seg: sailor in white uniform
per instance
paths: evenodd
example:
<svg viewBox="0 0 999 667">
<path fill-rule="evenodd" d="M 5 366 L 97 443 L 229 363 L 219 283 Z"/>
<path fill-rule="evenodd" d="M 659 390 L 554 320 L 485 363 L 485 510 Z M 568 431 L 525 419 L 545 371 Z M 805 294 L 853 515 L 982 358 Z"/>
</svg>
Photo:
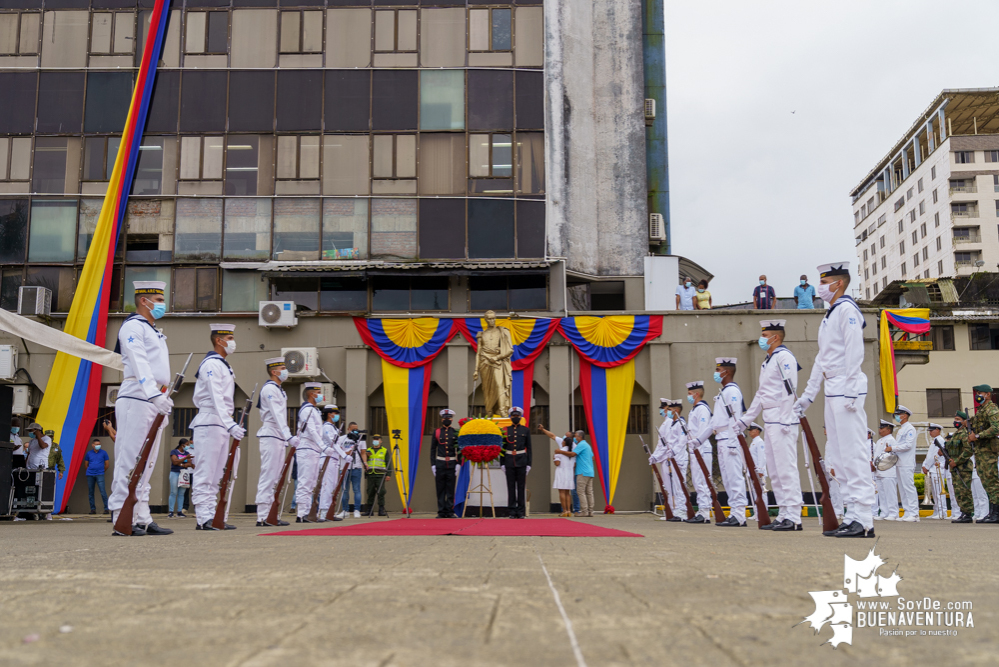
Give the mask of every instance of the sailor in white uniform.
<svg viewBox="0 0 999 667">
<path fill-rule="evenodd" d="M 871 509 L 875 494 L 870 482 L 869 456 L 867 450 L 865 401 L 867 393 L 867 378 L 862 369 L 864 354 L 864 317 L 855 301 L 845 294 L 850 284 L 849 261 L 818 266 L 820 281 L 817 294 L 830 306 L 820 325 L 817 338 L 819 349 L 804 393 L 795 403 L 795 412 L 801 417 L 815 400 L 823 382 L 825 395 L 824 419 L 828 433 L 827 456 L 833 462 L 847 511 L 844 521 L 835 531 L 827 531 L 831 537 L 874 537 Z"/>
<path fill-rule="evenodd" d="M 665 418 L 659 429 L 659 443 L 650 460 L 650 464 L 659 464 L 663 480 L 669 494 L 670 506 L 676 522 L 687 518 L 684 486 L 687 466 L 687 452 L 686 441 L 679 423 L 684 420 L 680 415 L 682 401 L 660 398 L 660 414 Z M 682 478 L 677 476 L 670 459 L 675 459 L 679 466 Z M 661 520 L 667 520 L 664 516 Z"/>
<path fill-rule="evenodd" d="M 124 321 L 119 331 L 116 350 L 122 354 L 123 379 L 115 404 L 116 421 L 118 426 L 115 446 L 114 471 L 111 494 L 108 501 L 112 522 L 128 497 L 128 475 L 134 465 L 151 426 L 157 414 L 169 415 L 174 404 L 167 393 L 171 378 L 166 337 L 153 323 L 166 313 L 164 293 L 166 284 L 159 281 L 134 281 L 136 312 Z M 142 472 L 136 491 L 132 532 L 132 536 L 172 534 L 172 530 L 160 527 L 152 520 L 149 509 L 150 480 L 158 454 L 163 431 L 169 420 L 164 418 L 151 449 L 146 470 Z"/>
<path fill-rule="evenodd" d="M 330 404 L 324 407 L 322 412 L 323 420 L 322 429 L 323 441 L 325 448 L 323 457 L 320 461 L 320 470 L 327 456 L 330 460 L 324 476 L 321 482 L 320 503 L 318 516 L 320 522 L 325 522 L 325 518 L 333 500 L 333 493 L 338 482 L 341 465 L 348 457 L 343 445 L 347 442 L 346 434 L 341 434 L 340 422 L 341 418 L 339 409 L 336 405 Z M 344 513 L 342 510 L 333 517 L 335 521 L 343 520 Z"/>
<path fill-rule="evenodd" d="M 893 521 L 899 519 L 898 510 L 897 480 L 895 471 L 891 468 L 884 471 L 876 470 L 875 474 L 877 486 L 877 492 L 876 496 L 879 504 L 880 515 L 876 519 Z M 884 453 L 892 451 L 898 443 L 892 434 L 894 427 L 894 423 L 884 420 L 880 420 L 879 433 L 879 439 L 874 446 L 874 459 Z"/>
<path fill-rule="evenodd" d="M 742 416 L 745 406 L 741 390 L 733 379 L 736 371 L 737 359 L 733 357 L 716 358 L 715 382 L 722 385 L 721 391 L 716 395 L 711 426 L 715 434 L 722 482 L 726 490 L 730 512 L 726 520 L 715 524 L 720 526 L 739 527 L 746 525 L 746 511 L 747 499 L 746 480 L 743 472 L 746 466 L 742 450 L 733 427 Z"/>
<path fill-rule="evenodd" d="M 901 498 L 904 515 L 901 520 L 907 522 L 919 522 L 919 503 L 918 496 L 914 481 L 914 475 L 916 463 L 916 442 L 917 434 L 913 425 L 909 423 L 911 412 L 906 406 L 898 405 L 894 417 L 895 421 L 901 425 L 895 436 L 896 444 L 892 449 L 898 456 L 898 461 L 895 467 L 899 494 Z"/>
<path fill-rule="evenodd" d="M 947 501 L 943 494 L 946 486 L 951 502 L 952 514 L 956 519 L 960 511 L 956 503 L 951 472 L 943 456 L 940 452 L 940 448 L 946 446 L 942 433 L 942 427 L 934 423 L 930 423 L 927 430 L 932 439 L 922 464 L 922 471 L 934 498 L 934 512 L 928 519 L 947 519 Z"/>
<path fill-rule="evenodd" d="M 765 493 L 767 490 L 767 458 L 765 441 L 762 436 L 763 428 L 754 422 L 749 425 L 748 429 L 751 440 L 749 444 L 749 448 L 760 484 Z"/>
<path fill-rule="evenodd" d="M 322 393 L 322 387 L 320 383 L 311 382 L 304 385 L 305 399 L 298 412 L 298 433 L 300 440 L 296 453 L 297 473 L 296 503 L 297 523 L 310 523 L 307 517 L 311 510 L 312 497 L 326 447 L 323 436 L 321 411 L 317 404 L 323 403 L 325 398 Z"/>
<path fill-rule="evenodd" d="M 242 440 L 247 432 L 233 420 L 235 383 L 234 373 L 226 358 L 235 353 L 234 324 L 210 324 L 210 338 L 213 348 L 203 359 L 195 376 L 196 380 L 193 401 L 199 412 L 190 424 L 195 436 L 196 456 L 192 482 L 191 501 L 195 506 L 197 521 L 196 529 L 208 531 L 215 530 L 212 525 L 218 503 L 219 484 L 227 461 L 230 439 Z M 233 468 L 238 469 L 239 457 L 238 449 Z M 236 528 L 226 523 L 225 531 Z M 226 511 L 227 518 L 229 508 L 227 504 Z"/>
<path fill-rule="evenodd" d="M 257 519 L 257 526 L 265 526 L 274 498 L 274 490 L 280 476 L 286 454 L 286 447 L 298 447 L 299 438 L 292 435 L 287 423 L 287 394 L 281 386 L 288 376 L 284 358 L 277 357 L 264 360 L 269 377 L 261 389 L 257 404 L 261 421 L 261 426 L 256 433 L 260 448 L 261 464 L 256 497 Z M 286 521 L 279 520 L 277 525 L 289 525 Z"/>
<path fill-rule="evenodd" d="M 710 475 L 713 461 L 711 444 L 708 440 L 712 432 L 711 424 L 712 414 L 709 406 L 704 400 L 704 381 L 694 381 L 686 384 L 688 392 L 687 401 L 693 406 L 689 414 L 686 427 L 690 438 L 684 437 L 688 449 L 692 483 L 696 492 L 697 510 L 694 516 L 685 520 L 689 523 L 705 523 L 709 522 L 712 505 L 710 489 L 694 454 L 695 446 L 700 453 Z"/>
</svg>

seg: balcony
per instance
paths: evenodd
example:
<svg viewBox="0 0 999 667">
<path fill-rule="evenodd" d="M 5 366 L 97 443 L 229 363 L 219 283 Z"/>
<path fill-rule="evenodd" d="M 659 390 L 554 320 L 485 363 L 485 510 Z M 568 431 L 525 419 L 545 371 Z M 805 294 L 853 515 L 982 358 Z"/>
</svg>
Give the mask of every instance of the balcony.
<svg viewBox="0 0 999 667">
<path fill-rule="evenodd" d="M 952 241 L 954 245 L 960 244 L 977 243 L 982 243 L 982 238 L 980 233 L 976 231 L 976 232 L 966 235 L 954 235 Z"/>
<path fill-rule="evenodd" d="M 961 211 L 952 211 L 950 216 L 952 221 L 957 220 L 973 218 L 979 218 L 979 211 L 977 207 Z"/>
<path fill-rule="evenodd" d="M 978 192 L 976 183 L 968 185 L 953 187 L 949 188 L 949 194 L 972 193 L 976 193 Z"/>
<path fill-rule="evenodd" d="M 893 348 L 897 351 L 908 351 L 912 352 L 925 351 L 932 351 L 933 347 L 932 341 L 909 341 L 899 340 L 897 341 L 893 341 Z"/>
</svg>

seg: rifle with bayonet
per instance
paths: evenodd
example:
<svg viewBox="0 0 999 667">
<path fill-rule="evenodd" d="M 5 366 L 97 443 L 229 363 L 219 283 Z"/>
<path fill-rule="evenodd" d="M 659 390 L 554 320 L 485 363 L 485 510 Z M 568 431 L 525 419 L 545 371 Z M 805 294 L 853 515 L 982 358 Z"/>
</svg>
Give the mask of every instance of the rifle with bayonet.
<svg viewBox="0 0 999 667">
<path fill-rule="evenodd" d="M 736 431 L 737 438 L 744 455 L 746 466 L 752 481 L 752 487 L 755 495 L 754 499 L 758 522 L 758 527 L 762 529 L 771 523 L 769 515 L 769 511 L 765 502 L 762 488 L 756 471 L 755 462 L 752 456 L 748 445 L 742 432 Z M 726 404 L 724 406 L 732 423 L 733 430 L 737 429 L 734 413 L 730 405 Z"/>
<path fill-rule="evenodd" d="M 332 502 L 326 516 L 326 520 L 334 520 L 337 511 L 337 507 L 346 476 L 350 473 L 353 457 L 359 447 L 358 441 L 355 441 L 354 447 L 348 452 L 347 456 L 344 460 L 344 467 L 340 472 L 337 484 L 333 492 Z M 362 470 L 368 470 L 363 458 L 359 459 L 362 465 Z M 359 501 L 357 506 L 359 510 Z M 351 461 L 351 463 L 346 462 Z"/>
<path fill-rule="evenodd" d="M 274 487 L 274 496 L 268 516 L 265 524 L 271 526 L 279 526 L 280 515 L 283 510 L 283 504 L 285 499 L 283 493 L 287 483 L 288 473 L 293 462 L 296 449 L 294 446 L 289 446 L 280 476 Z"/>
<path fill-rule="evenodd" d="M 694 445 L 692 448 L 696 460 L 702 472 L 706 485 L 708 486 L 715 515 L 715 520 L 716 524 L 724 522 L 726 517 L 717 495 L 710 472 L 698 448 L 698 445 L 690 434 L 683 422 L 680 422 L 681 428 L 689 443 Z M 699 506 L 703 500 L 699 498 Z"/>
<path fill-rule="evenodd" d="M 225 519 L 230 498 L 231 485 L 234 478 L 235 459 L 241 440 L 234 438 L 231 442 L 227 459 L 219 485 L 220 494 L 215 515 L 212 522 L 212 528 L 216 530 L 225 530 Z M 259 385 L 255 384 L 253 391 L 247 400 L 238 423 L 241 428 L 247 423 L 248 414 L 252 409 L 253 400 Z"/>
<path fill-rule="evenodd" d="M 333 455 L 327 455 L 320 470 L 313 492 L 310 511 L 305 519 L 310 522 L 317 522 L 319 506 L 326 472 L 331 459 Z M 343 435 L 343 431 L 345 427 L 345 423 L 342 419 L 340 429 L 337 434 L 337 439 L 332 442 L 330 448 L 339 441 L 339 437 Z"/>
<path fill-rule="evenodd" d="M 667 520 L 671 521 L 676 519 L 671 510 L 669 500 L 661 474 L 654 462 L 650 464 L 658 483 L 663 501 L 665 515 Z M 644 437 L 640 436 L 640 440 L 646 453 L 651 459 L 652 453 L 648 446 L 644 441 Z"/>
<path fill-rule="evenodd" d="M 686 509 L 688 518 L 694 515 L 693 507 L 691 502 L 689 493 L 687 492 L 685 479 L 673 454 L 671 451 L 668 459 L 672 469 L 676 475 L 678 480 L 678 485 L 682 491 L 684 500 L 686 505 Z M 665 442 L 660 434 L 660 441 L 665 447 Z"/>
</svg>

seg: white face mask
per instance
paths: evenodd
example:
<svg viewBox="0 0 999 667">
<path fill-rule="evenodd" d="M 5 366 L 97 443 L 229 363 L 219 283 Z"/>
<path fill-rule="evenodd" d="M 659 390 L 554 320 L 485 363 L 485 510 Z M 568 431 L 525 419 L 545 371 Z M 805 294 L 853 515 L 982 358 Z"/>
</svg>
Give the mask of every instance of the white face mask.
<svg viewBox="0 0 999 667">
<path fill-rule="evenodd" d="M 835 292 L 831 288 L 831 284 L 825 284 L 819 283 L 817 290 L 818 295 L 823 302 L 830 303 L 832 300 Z"/>
<path fill-rule="evenodd" d="M 288 373 L 287 369 L 283 369 L 279 372 L 278 377 L 278 379 L 282 382 L 286 381 L 288 377 L 289 373 Z"/>
<path fill-rule="evenodd" d="M 236 343 L 233 339 L 226 342 L 226 349 L 227 355 L 231 355 L 235 353 L 236 349 Z"/>
</svg>

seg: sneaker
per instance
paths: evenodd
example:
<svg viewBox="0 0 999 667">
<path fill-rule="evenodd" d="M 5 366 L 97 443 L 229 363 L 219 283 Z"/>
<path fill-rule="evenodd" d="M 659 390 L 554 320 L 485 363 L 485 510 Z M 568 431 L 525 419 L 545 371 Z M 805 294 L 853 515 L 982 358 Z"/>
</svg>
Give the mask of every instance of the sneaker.
<svg viewBox="0 0 999 667">
<path fill-rule="evenodd" d="M 343 517 L 344 519 L 346 513 L 342 511 L 338 513 L 334 516 L 335 521 L 336 520 L 343 520 Z"/>
<path fill-rule="evenodd" d="M 96 509 L 91 509 L 89 513 L 89 515 L 95 515 L 97 514 Z"/>
<path fill-rule="evenodd" d="M 177 518 L 187 518 L 187 514 L 186 516 L 183 512 L 177 512 L 176 515 Z"/>
<path fill-rule="evenodd" d="M 173 519 L 177 518 L 173 512 L 169 512 L 166 518 L 169 519 Z"/>
<path fill-rule="evenodd" d="M 355 509 L 353 513 L 353 517 L 356 518 L 361 518 L 361 514 L 360 511 Z"/>
</svg>

